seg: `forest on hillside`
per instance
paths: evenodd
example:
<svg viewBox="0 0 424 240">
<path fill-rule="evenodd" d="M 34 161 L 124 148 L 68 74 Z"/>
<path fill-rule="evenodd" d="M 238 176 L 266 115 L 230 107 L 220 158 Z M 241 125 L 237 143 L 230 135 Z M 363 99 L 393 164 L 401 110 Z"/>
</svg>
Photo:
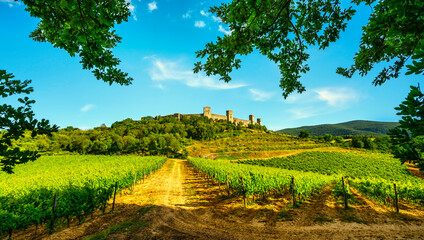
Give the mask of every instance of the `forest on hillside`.
<svg viewBox="0 0 424 240">
<path fill-rule="evenodd" d="M 254 124 L 247 127 L 222 120 L 215 120 L 199 116 L 194 116 L 188 117 L 182 116 L 180 120 L 171 116 L 157 119 L 150 117 L 144 117 L 140 120 L 127 119 L 113 123 L 110 127 L 103 126 L 88 130 L 83 130 L 72 127 L 67 127 L 56 132 L 50 136 L 46 135 L 37 135 L 34 139 L 29 132 L 25 133 L 24 137 L 12 143 L 14 147 L 18 147 L 23 150 L 38 151 L 45 154 L 59 154 L 64 153 L 87 154 L 105 154 L 109 155 L 118 154 L 161 155 L 170 157 L 185 158 L 188 154 L 184 147 L 193 140 L 208 140 L 215 139 L 219 136 L 217 135 L 228 131 L 231 135 L 251 129 L 255 129 L 261 131 L 267 131 L 266 127 Z"/>
</svg>

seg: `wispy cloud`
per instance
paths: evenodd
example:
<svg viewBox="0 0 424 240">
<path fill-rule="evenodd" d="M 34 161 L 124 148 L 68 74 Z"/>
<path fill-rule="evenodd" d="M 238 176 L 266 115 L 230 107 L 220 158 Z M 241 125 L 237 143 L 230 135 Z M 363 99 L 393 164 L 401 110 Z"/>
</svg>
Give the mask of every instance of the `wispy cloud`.
<svg viewBox="0 0 424 240">
<path fill-rule="evenodd" d="M 9 7 L 12 7 L 16 5 L 20 5 L 22 3 L 14 0 L 0 0 L 0 3 L 3 3 L 8 4 Z"/>
<path fill-rule="evenodd" d="M 227 35 L 231 35 L 232 31 L 233 30 L 229 30 L 225 29 L 222 25 L 219 25 L 219 27 L 218 31 L 219 31 Z"/>
<path fill-rule="evenodd" d="M 201 9 L 200 14 L 206 17 L 207 17 L 211 14 L 210 13 L 203 10 L 202 11 Z"/>
<path fill-rule="evenodd" d="M 324 113 L 322 107 L 307 106 L 305 107 L 300 107 L 292 108 L 288 109 L 289 114 L 290 112 L 291 117 L 293 120 L 304 119 L 308 118 Z"/>
<path fill-rule="evenodd" d="M 206 26 L 205 22 L 203 21 L 195 21 L 195 22 L 194 26 L 200 28 L 202 28 Z"/>
<path fill-rule="evenodd" d="M 184 14 L 181 16 L 185 19 L 192 17 L 191 16 L 192 11 L 190 10 L 189 10 Z"/>
<path fill-rule="evenodd" d="M 127 4 L 128 2 L 129 4 L 128 9 L 130 10 L 131 14 L 132 15 L 134 20 L 137 21 L 137 18 L 135 13 L 135 9 L 136 9 L 135 5 L 133 5 L 131 1 L 133 0 L 125 0 Z"/>
<path fill-rule="evenodd" d="M 156 9 L 158 9 L 156 1 L 152 1 L 154 2 L 148 3 L 148 8 L 150 12 L 151 12 Z"/>
<path fill-rule="evenodd" d="M 320 100 L 327 102 L 328 105 L 334 107 L 343 107 L 347 105 L 352 102 L 354 102 L 358 100 L 358 94 L 352 89 L 351 89 L 344 87 L 338 87 L 340 88 L 333 87 L 329 87 L 327 88 L 315 89 L 314 92 L 318 94 L 317 98 Z"/>
<path fill-rule="evenodd" d="M 248 90 L 249 91 L 253 100 L 256 101 L 264 101 L 269 100 L 273 95 L 274 97 L 274 92 L 267 92 L 252 88 Z"/>
<path fill-rule="evenodd" d="M 223 90 L 234 89 L 244 87 L 247 85 L 240 83 L 227 83 L 220 81 L 213 77 L 208 77 L 203 74 L 194 74 L 191 70 L 187 70 L 182 65 L 181 61 L 171 61 L 157 58 L 153 57 L 146 58 L 151 60 L 152 66 L 149 70 L 149 74 L 151 78 L 156 84 L 157 88 L 164 88 L 163 83 L 165 82 L 174 81 L 179 82 L 187 86 L 197 88 L 203 88 L 215 90 Z"/>
<path fill-rule="evenodd" d="M 92 104 L 88 104 L 84 106 L 79 110 L 82 112 L 86 112 L 94 108 L 96 106 Z"/>
<path fill-rule="evenodd" d="M 216 16 L 212 15 L 212 18 L 214 22 L 217 22 L 222 23 L 222 19 Z"/>
<path fill-rule="evenodd" d="M 284 102 L 294 106 L 288 110 L 293 120 L 297 119 L 301 119 L 308 118 L 314 116 L 323 115 L 336 112 L 347 109 L 353 103 L 359 101 L 361 97 L 354 89 L 346 87 L 326 87 L 324 88 L 312 89 L 302 94 L 290 95 Z"/>
</svg>

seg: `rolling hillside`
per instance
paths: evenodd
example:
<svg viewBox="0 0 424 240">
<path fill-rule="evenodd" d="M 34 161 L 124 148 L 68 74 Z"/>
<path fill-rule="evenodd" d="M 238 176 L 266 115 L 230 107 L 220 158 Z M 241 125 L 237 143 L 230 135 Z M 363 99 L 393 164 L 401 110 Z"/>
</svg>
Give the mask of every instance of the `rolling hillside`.
<svg viewBox="0 0 424 240">
<path fill-rule="evenodd" d="M 336 136 L 349 135 L 366 135 L 379 136 L 387 134 L 388 130 L 397 126 L 398 126 L 398 122 L 380 122 L 374 121 L 356 120 L 342 123 L 334 124 L 326 124 L 311 126 L 304 126 L 296 128 L 291 128 L 283 129 L 278 131 L 286 134 L 293 135 L 297 136 L 301 130 L 307 130 L 313 136 L 321 136 L 327 134 L 331 134 Z"/>
</svg>

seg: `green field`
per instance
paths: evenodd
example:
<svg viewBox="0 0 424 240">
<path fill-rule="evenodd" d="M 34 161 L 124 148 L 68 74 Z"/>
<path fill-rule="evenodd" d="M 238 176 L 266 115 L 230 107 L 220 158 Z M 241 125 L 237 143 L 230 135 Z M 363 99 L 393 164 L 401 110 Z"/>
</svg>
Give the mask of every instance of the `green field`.
<svg viewBox="0 0 424 240">
<path fill-rule="evenodd" d="M 282 169 L 258 166 L 253 166 L 213 160 L 196 158 L 188 159 L 196 168 L 218 180 L 222 183 L 226 183 L 226 178 L 228 177 L 230 187 L 237 189 L 238 193 L 242 192 L 242 184 L 241 179 L 242 177 L 245 185 L 245 192 L 246 196 L 258 195 L 266 193 L 271 190 L 289 188 L 293 177 L 295 178 L 296 184 L 296 194 L 300 199 L 304 199 L 310 196 L 315 191 L 321 190 L 324 185 L 335 181 L 339 176 L 335 175 L 331 176 L 316 173 Z"/>
<path fill-rule="evenodd" d="M 320 173 L 329 175 L 338 174 L 348 177 L 357 178 L 364 178 L 368 177 L 381 178 L 388 180 L 395 180 L 399 181 L 403 180 L 414 181 L 420 180 L 410 174 L 405 165 L 401 164 L 399 160 L 394 158 L 387 154 L 363 152 L 351 152 L 347 151 L 343 152 L 336 152 L 315 151 L 311 152 L 305 152 L 295 155 L 279 158 L 274 158 L 267 160 L 254 160 L 238 161 L 244 164 L 256 165 L 303 171 Z"/>
<path fill-rule="evenodd" d="M 116 182 L 119 189 L 127 188 L 133 183 L 135 172 L 141 179 L 144 173 L 149 174 L 162 166 L 166 160 L 166 157 L 113 156 L 48 156 L 42 157 L 36 161 L 15 167 L 15 174 L 9 175 L 0 171 L 0 236 L 12 230 L 24 229 L 30 225 L 46 223 L 51 230 L 70 221 L 75 216 L 81 221 L 97 209 L 104 210 L 107 202 L 113 194 Z M 57 195 L 55 213 L 52 209 L 55 194 Z"/>
<path fill-rule="evenodd" d="M 290 188 L 291 177 L 296 178 L 296 190 L 299 198 L 305 198 L 310 196 L 312 192 L 320 189 L 326 184 L 339 183 L 342 176 L 348 177 L 349 185 L 372 199 L 385 203 L 395 198 L 394 185 L 396 184 L 400 199 L 407 202 L 424 205 L 424 181 L 411 175 L 405 166 L 389 155 L 385 154 L 366 152 L 304 152 L 299 154 L 281 158 L 275 158 L 267 160 L 247 160 L 234 163 L 201 159 L 190 159 L 195 167 L 213 177 L 217 179 L 219 171 L 220 183 L 225 181 L 225 175 L 229 176 L 234 187 L 240 191 L 241 187 L 240 179 L 244 178 L 247 195 L 252 195 L 265 192 L 274 189 Z"/>
</svg>

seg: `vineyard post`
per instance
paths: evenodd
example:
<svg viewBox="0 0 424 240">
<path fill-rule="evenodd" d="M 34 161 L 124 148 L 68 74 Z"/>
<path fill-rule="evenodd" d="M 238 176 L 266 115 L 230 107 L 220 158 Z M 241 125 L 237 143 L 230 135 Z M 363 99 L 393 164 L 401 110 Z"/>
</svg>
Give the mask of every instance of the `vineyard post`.
<svg viewBox="0 0 424 240">
<path fill-rule="evenodd" d="M 293 202 L 293 206 L 296 206 L 296 202 L 295 187 L 295 179 L 296 178 L 292 177 L 291 186 L 292 184 L 292 194 Z"/>
<path fill-rule="evenodd" d="M 218 176 L 218 181 L 219 191 L 220 189 L 220 176 L 219 171 L 217 172 Z"/>
<path fill-rule="evenodd" d="M 51 220 L 49 232 L 51 233 L 53 231 L 55 219 L 55 210 L 57 198 L 57 194 L 55 194 L 54 197 L 52 209 L 52 220 Z"/>
<path fill-rule="evenodd" d="M 394 183 L 395 198 L 395 200 L 396 212 L 399 213 L 398 197 L 397 189 L 396 184 L 397 183 Z"/>
<path fill-rule="evenodd" d="M 344 206 L 346 210 L 348 207 L 348 203 L 346 191 L 345 182 L 344 177 L 342 177 L 343 194 L 344 198 Z"/>
<path fill-rule="evenodd" d="M 135 172 L 133 185 L 132 190 L 133 191 L 134 191 L 136 182 L 137 174 L 137 172 Z"/>
<path fill-rule="evenodd" d="M 243 177 L 241 177 L 242 187 L 243 193 L 243 197 L 244 207 L 247 208 L 246 193 L 245 185 Z"/>
<path fill-rule="evenodd" d="M 115 201 L 117 188 L 118 182 L 115 182 L 115 187 L 113 199 L 112 210 L 110 211 L 114 211 L 115 205 Z"/>
<path fill-rule="evenodd" d="M 230 191 L 228 178 L 228 174 L 226 174 L 226 184 L 228 195 L 230 195 Z"/>
<path fill-rule="evenodd" d="M 143 184 L 145 181 L 145 169 L 143 167 Z"/>
</svg>

